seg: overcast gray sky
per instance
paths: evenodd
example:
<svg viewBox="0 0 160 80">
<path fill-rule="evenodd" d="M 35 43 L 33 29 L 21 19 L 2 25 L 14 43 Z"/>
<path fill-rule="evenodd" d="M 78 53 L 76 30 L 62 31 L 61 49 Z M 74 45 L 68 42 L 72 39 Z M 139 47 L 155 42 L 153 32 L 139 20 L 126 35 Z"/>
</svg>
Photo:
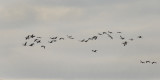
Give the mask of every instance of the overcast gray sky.
<svg viewBox="0 0 160 80">
<path fill-rule="evenodd" d="M 160 9 L 159 0 L 0 0 L 0 80 L 160 80 L 160 63 L 160 46 L 160 26 Z M 119 35 L 115 33 L 113 35 L 115 40 L 111 40 L 106 36 L 102 36 L 96 41 L 89 42 L 85 44 L 78 41 L 78 40 L 96 35 L 99 32 L 107 31 L 109 30 L 115 32 L 119 31 L 123 32 L 123 36 L 127 38 L 132 38 L 136 39 L 132 42 L 130 41 L 127 46 L 123 47 L 122 42 L 119 38 Z M 23 47 L 22 45 L 25 41 L 25 37 L 29 34 L 34 34 L 37 36 L 43 36 L 43 42 L 42 44 L 46 45 L 46 50 L 42 49 L 39 44 L 33 47 Z M 72 35 L 76 40 L 68 40 L 60 41 L 54 44 L 48 44 L 47 42 L 51 36 L 57 36 L 66 37 L 66 35 Z M 157 62 L 157 64 L 140 64 L 140 60 L 144 61 L 148 60 Z M 91 50 L 94 49 L 98 49 L 98 53 L 92 53 Z M 137 35 L 142 35 L 144 39 L 137 39 Z"/>
</svg>

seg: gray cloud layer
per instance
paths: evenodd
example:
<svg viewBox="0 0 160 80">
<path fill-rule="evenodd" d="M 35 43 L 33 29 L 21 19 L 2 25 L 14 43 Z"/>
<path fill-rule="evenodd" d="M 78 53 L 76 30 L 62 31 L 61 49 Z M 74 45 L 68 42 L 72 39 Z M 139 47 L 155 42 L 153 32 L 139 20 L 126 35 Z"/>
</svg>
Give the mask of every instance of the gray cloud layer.
<svg viewBox="0 0 160 80">
<path fill-rule="evenodd" d="M 50 79 L 61 80 L 108 80 L 106 79 L 113 80 L 160 80 L 159 61 L 159 47 L 160 43 L 159 32 L 160 11 L 159 0 L 136 0 L 132 1 L 126 0 L 64 0 L 17 0 L 4 0 L 0 0 L 0 35 L 1 39 L 0 46 L 0 78 L 8 80 L 9 79 L 35 79 L 39 80 L 43 79 L 46 80 Z M 88 37 L 102 31 L 108 31 L 106 30 L 117 31 L 123 31 L 125 36 L 137 38 L 136 37 L 143 34 L 144 38 L 140 40 L 135 40 L 135 42 L 130 42 L 128 46 L 122 47 L 121 43 L 116 35 L 116 39 L 112 41 L 104 37 L 97 41 L 86 44 L 80 44 L 76 41 L 69 41 L 69 40 L 52 45 L 47 44 L 47 50 L 42 50 L 38 45 L 32 48 L 28 47 L 22 47 L 21 43 L 22 44 L 26 35 L 34 33 L 36 35 L 45 37 L 44 41 L 49 39 L 45 38 L 53 35 L 66 36 L 68 33 L 76 37 L 76 39 L 81 39 L 81 37 Z M 159 63 L 155 65 L 147 64 L 143 65 L 139 63 L 139 60 L 147 60 L 156 61 Z M 90 53 L 90 50 L 94 48 L 95 49 L 99 49 L 100 53 L 94 54 Z"/>
</svg>

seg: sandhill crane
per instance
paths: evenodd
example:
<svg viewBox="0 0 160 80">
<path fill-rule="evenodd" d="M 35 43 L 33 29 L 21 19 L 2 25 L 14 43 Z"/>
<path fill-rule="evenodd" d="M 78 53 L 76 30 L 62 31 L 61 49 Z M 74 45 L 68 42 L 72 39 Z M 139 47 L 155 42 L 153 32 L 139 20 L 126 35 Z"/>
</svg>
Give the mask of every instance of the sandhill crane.
<svg viewBox="0 0 160 80">
<path fill-rule="evenodd" d="M 140 60 L 140 63 L 146 63 L 144 62 Z"/>
<path fill-rule="evenodd" d="M 128 42 L 126 41 L 122 43 L 125 47 L 126 46 Z"/>
<path fill-rule="evenodd" d="M 41 40 L 38 40 L 37 43 L 41 43 Z"/>
<path fill-rule="evenodd" d="M 116 32 L 119 33 L 123 33 L 121 32 Z"/>
<path fill-rule="evenodd" d="M 34 38 L 35 36 L 33 34 L 29 37 Z"/>
<path fill-rule="evenodd" d="M 108 37 L 110 37 L 112 39 L 114 38 L 110 35 L 108 34 L 107 33 Z"/>
<path fill-rule="evenodd" d="M 29 35 L 25 37 L 26 40 L 29 39 L 30 36 Z"/>
<path fill-rule="evenodd" d="M 50 37 L 50 39 L 57 39 L 59 37 Z"/>
<path fill-rule="evenodd" d="M 27 45 L 27 42 L 26 42 L 22 45 L 25 46 Z"/>
<path fill-rule="evenodd" d="M 110 34 L 114 32 L 107 31 L 109 32 L 107 33 L 111 33 Z"/>
<path fill-rule="evenodd" d="M 107 34 L 107 32 L 103 32 L 103 34 Z"/>
<path fill-rule="evenodd" d="M 35 39 L 34 42 L 35 42 L 39 39 Z"/>
<path fill-rule="evenodd" d="M 142 38 L 142 36 L 138 36 L 138 38 Z"/>
<path fill-rule="evenodd" d="M 93 35 L 92 40 L 96 40 L 98 37 L 99 36 L 94 36 Z"/>
<path fill-rule="evenodd" d="M 28 46 L 33 46 L 35 44 L 33 43 Z"/>
<path fill-rule="evenodd" d="M 99 50 L 92 50 L 92 52 L 97 52 Z"/>
<path fill-rule="evenodd" d="M 121 36 L 120 35 L 120 39 L 124 40 L 125 38 Z"/>
<path fill-rule="evenodd" d="M 154 63 L 157 64 L 157 62 L 152 62 L 153 65 Z"/>
<path fill-rule="evenodd" d="M 146 63 L 150 63 L 150 61 L 146 61 Z"/>
<path fill-rule="evenodd" d="M 135 39 L 132 38 L 128 40 L 132 41 Z"/>
<path fill-rule="evenodd" d="M 45 49 L 45 46 L 43 45 L 40 46 Z"/>
<path fill-rule="evenodd" d="M 59 38 L 59 40 L 64 40 L 64 38 Z"/>
</svg>

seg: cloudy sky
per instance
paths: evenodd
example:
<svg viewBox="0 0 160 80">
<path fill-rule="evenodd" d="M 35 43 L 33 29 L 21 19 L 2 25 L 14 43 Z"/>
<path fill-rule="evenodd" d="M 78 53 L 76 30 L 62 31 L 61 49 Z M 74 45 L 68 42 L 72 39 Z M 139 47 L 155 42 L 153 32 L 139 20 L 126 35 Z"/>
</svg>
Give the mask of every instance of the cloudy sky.
<svg viewBox="0 0 160 80">
<path fill-rule="evenodd" d="M 160 63 L 159 65 L 160 59 L 160 35 L 159 37 L 160 31 L 160 9 L 159 0 L 0 0 L 0 80 L 160 80 Z M 25 37 L 30 34 L 34 34 L 43 38 L 43 42 L 40 44 L 46 45 L 46 49 L 41 48 L 40 45 L 36 45 L 33 47 L 23 47 L 22 44 L 26 41 Z M 78 41 L 79 40 L 93 36 L 100 32 L 107 31 L 109 30 L 115 32 L 111 35 L 115 38 L 113 40 L 109 39 L 106 35 L 100 36 L 98 40 L 89 42 L 85 44 Z M 49 37 L 56 36 L 66 37 L 66 35 L 72 35 L 76 40 L 72 40 L 66 39 L 53 44 L 48 44 Z M 135 40 L 129 42 L 127 46 L 123 47 L 122 42 L 119 38 L 119 34 L 116 34 L 117 31 L 121 31 L 123 36 L 124 36 L 128 39 L 133 37 Z M 157 62 L 157 64 L 141 64 L 140 60 L 144 61 L 148 60 Z M 137 35 L 142 35 L 144 39 L 137 39 Z M 97 53 L 93 53 L 91 49 L 96 49 L 99 51 Z"/>
</svg>

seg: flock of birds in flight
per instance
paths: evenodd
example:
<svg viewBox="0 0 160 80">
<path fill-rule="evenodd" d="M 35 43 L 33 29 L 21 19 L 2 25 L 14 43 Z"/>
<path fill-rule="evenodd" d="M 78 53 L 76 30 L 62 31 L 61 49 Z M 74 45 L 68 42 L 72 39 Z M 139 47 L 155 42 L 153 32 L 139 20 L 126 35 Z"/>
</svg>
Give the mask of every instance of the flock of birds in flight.
<svg viewBox="0 0 160 80">
<path fill-rule="evenodd" d="M 25 46 L 35 46 L 33 45 L 41 43 L 41 39 L 42 37 L 35 36 L 34 34 L 30 34 L 32 35 L 28 35 L 25 37 L 25 41 L 26 40 L 24 44 L 22 45 Z M 98 38 L 98 36 L 105 35 L 106 35 L 112 40 L 115 38 L 111 35 L 114 34 L 113 32 L 109 31 L 107 32 L 98 33 L 98 34 L 91 37 L 87 39 L 78 40 L 81 42 L 85 42 L 86 43 L 90 41 L 91 40 L 97 40 Z M 65 39 L 65 37 L 57 37 L 59 36 L 52 37 L 48 37 L 51 39 L 47 42 L 49 43 L 53 43 L 58 41 L 59 40 L 65 40 L 66 38 L 71 39 L 75 39 L 73 36 L 69 35 L 67 35 Z M 123 42 L 122 43 L 123 46 L 125 46 L 129 43 L 128 42 L 124 36 L 123 38 L 122 34 L 121 36 L 122 32 L 117 32 L 115 33 L 120 34 L 119 37 Z M 34 39 L 34 41 L 33 42 L 29 44 L 27 41 L 28 40 L 30 39 Z M 45 45 L 41 45 L 41 46 L 44 50 L 46 47 Z M 135 39 L 131 38 L 127 40 L 133 41 Z M 90 50 L 93 52 L 97 52 L 99 50 Z M 137 36 L 138 39 L 139 37 L 139 39 L 143 37 L 141 36 Z"/>
<path fill-rule="evenodd" d="M 140 59 L 140 63 L 144 64 L 145 63 L 157 64 L 157 62 L 153 61 L 154 62 L 150 61 L 141 61 Z"/>
<path fill-rule="evenodd" d="M 126 46 L 127 45 L 129 41 L 131 41 L 135 40 L 135 38 L 131 38 L 127 39 L 126 37 L 122 36 L 122 32 L 114 32 L 116 33 L 109 31 L 105 32 L 97 33 L 97 35 L 95 35 L 86 39 L 79 40 L 77 41 L 86 43 L 90 41 L 91 40 L 97 40 L 99 36 L 106 35 L 112 40 L 114 39 L 113 35 L 111 34 L 119 34 L 119 39 L 120 39 L 124 42 L 120 43 L 124 46 Z M 34 34 L 30 34 L 32 35 L 28 35 L 25 37 L 25 41 L 26 40 L 24 44 L 22 45 L 25 46 L 30 46 L 31 47 L 35 45 L 36 44 L 40 44 L 42 40 L 41 41 L 42 37 L 35 36 Z M 52 37 L 49 37 L 48 43 L 50 44 L 58 41 L 59 40 L 72 39 L 76 39 L 74 37 L 70 35 L 66 35 L 66 37 L 60 37 L 56 36 Z M 141 61 L 140 59 L 140 63 L 144 64 L 145 63 L 157 64 L 157 62 L 147 61 Z M 28 39 L 33 39 L 33 42 L 32 43 L 28 43 L 27 40 L 30 40 Z M 97 50 L 90 50 L 94 53 L 97 53 L 99 51 Z M 141 39 L 143 37 L 139 35 L 138 37 L 137 35 L 137 39 Z M 47 47 L 44 45 L 39 46 L 44 49 Z"/>
</svg>

